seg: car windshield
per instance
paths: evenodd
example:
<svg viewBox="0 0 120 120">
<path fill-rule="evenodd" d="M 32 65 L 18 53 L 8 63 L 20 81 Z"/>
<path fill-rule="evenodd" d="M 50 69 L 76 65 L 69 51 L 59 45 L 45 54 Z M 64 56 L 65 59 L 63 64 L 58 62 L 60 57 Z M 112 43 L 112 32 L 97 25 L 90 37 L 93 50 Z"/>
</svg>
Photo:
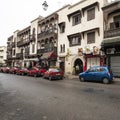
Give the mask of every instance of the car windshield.
<svg viewBox="0 0 120 120">
<path fill-rule="evenodd" d="M 48 70 L 51 72 L 60 72 L 60 70 L 59 69 L 51 68 Z"/>
</svg>

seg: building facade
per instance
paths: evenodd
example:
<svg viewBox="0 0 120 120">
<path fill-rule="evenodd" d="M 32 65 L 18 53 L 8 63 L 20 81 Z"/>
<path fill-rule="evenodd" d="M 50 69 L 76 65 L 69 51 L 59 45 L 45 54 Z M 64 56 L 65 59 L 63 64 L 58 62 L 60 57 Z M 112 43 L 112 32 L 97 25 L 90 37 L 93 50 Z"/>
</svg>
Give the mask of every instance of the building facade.
<svg viewBox="0 0 120 120">
<path fill-rule="evenodd" d="M 0 66 L 5 66 L 6 64 L 7 51 L 7 47 L 5 46 L 0 46 Z"/>
<path fill-rule="evenodd" d="M 103 65 L 104 63 L 104 59 L 101 55 L 100 47 L 101 49 L 101 42 L 103 38 L 103 13 L 101 9 L 102 6 L 103 8 L 104 1 L 100 0 L 83 0 L 71 6 L 67 6 L 65 9 L 60 11 L 59 14 L 59 19 L 58 46 L 58 54 L 60 62 L 60 66 L 62 66 L 63 62 L 65 62 L 65 71 L 66 73 L 77 74 L 85 70 L 91 66 L 99 65 Z"/>
<path fill-rule="evenodd" d="M 104 38 L 102 44 L 102 49 L 105 54 L 105 59 L 106 65 L 107 65 L 112 69 L 114 76 L 116 76 L 120 77 L 120 0 L 115 0 L 117 1 L 114 1 L 110 3 L 105 5 L 102 9 L 103 9 L 104 19 Z"/>
<path fill-rule="evenodd" d="M 87 70 L 91 66 L 97 66 L 107 64 L 111 64 L 110 59 L 114 60 L 115 59 L 119 59 L 118 54 L 120 52 L 116 52 L 118 57 L 110 58 L 106 53 L 110 50 L 108 49 L 114 47 L 108 46 L 105 39 L 112 39 L 113 36 L 118 43 L 119 35 L 119 0 L 108 4 L 107 0 L 83 0 L 73 5 L 67 5 L 46 17 L 44 18 L 40 16 L 40 17 L 32 21 L 30 25 L 26 28 L 20 31 L 15 31 L 13 35 L 8 38 L 8 63 L 14 66 L 19 64 L 19 65 L 24 67 L 35 66 L 36 64 L 47 68 L 53 66 L 58 66 L 66 73 L 74 74 L 78 74 L 83 71 Z M 118 50 L 119 46 L 113 50 Z M 100 46 L 102 41 L 102 47 Z M 113 30 L 111 32 L 110 28 Z"/>
</svg>

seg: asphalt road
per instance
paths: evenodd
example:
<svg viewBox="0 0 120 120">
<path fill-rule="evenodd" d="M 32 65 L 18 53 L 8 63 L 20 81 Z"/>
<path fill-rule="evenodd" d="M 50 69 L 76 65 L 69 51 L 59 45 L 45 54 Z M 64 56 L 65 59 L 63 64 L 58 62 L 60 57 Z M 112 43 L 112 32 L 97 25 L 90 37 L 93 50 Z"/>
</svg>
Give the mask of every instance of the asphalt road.
<svg viewBox="0 0 120 120">
<path fill-rule="evenodd" d="M 101 83 L 85 82 L 80 82 L 77 80 L 67 80 L 67 79 L 56 81 L 50 81 L 39 77 L 37 78 L 26 76 L 21 76 L 9 74 L 6 74 L 0 73 L 0 120 L 120 120 L 120 82 L 114 82 L 113 84 L 105 85 Z"/>
</svg>

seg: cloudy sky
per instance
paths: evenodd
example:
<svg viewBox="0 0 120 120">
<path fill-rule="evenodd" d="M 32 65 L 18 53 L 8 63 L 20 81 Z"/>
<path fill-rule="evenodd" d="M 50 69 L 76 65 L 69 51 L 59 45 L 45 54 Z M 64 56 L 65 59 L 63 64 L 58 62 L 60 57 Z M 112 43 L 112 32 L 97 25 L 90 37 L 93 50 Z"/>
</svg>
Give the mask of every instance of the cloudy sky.
<svg viewBox="0 0 120 120">
<path fill-rule="evenodd" d="M 11 36 L 12 35 L 14 31 L 19 30 L 17 29 L 21 30 L 30 25 L 30 21 L 31 21 L 36 18 L 40 15 L 42 16 L 46 16 L 60 8 L 64 5 L 69 4 L 73 4 L 80 1 L 81 0 L 46 0 L 48 4 L 49 6 L 47 11 L 44 11 L 42 7 L 42 4 L 45 0 L 1 0 L 0 7 L 0 16 L 1 14 L 0 21 L 0 46 L 6 45 L 7 38 Z"/>
</svg>

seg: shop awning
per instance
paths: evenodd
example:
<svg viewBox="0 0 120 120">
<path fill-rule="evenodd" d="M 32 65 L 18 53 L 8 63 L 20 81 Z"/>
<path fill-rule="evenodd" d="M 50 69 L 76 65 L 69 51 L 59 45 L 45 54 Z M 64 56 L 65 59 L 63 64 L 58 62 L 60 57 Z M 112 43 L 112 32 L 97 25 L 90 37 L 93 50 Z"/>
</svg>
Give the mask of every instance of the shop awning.
<svg viewBox="0 0 120 120">
<path fill-rule="evenodd" d="M 48 58 L 56 59 L 57 57 L 57 55 L 53 52 L 46 52 L 48 53 L 43 53 L 43 56 L 42 54 L 41 59 L 50 59 Z"/>
<path fill-rule="evenodd" d="M 114 45 L 115 46 L 120 45 L 120 37 L 118 38 L 106 39 L 103 40 L 101 44 L 101 45 L 105 47 L 106 46 L 113 46 Z"/>
</svg>

